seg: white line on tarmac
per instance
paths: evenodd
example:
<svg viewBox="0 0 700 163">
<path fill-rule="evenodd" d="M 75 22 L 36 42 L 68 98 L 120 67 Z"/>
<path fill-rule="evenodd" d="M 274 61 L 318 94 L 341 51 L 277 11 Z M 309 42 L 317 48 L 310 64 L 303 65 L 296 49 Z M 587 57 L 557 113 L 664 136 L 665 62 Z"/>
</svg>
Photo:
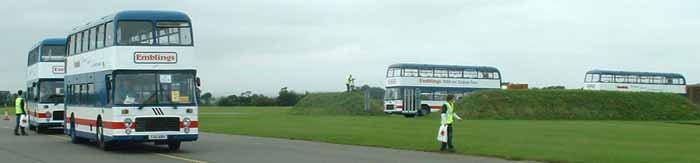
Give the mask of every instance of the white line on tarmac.
<svg viewBox="0 0 700 163">
<path fill-rule="evenodd" d="M 159 156 L 173 159 L 190 162 L 197 163 L 209 163 L 205 161 L 191 159 L 183 157 L 173 155 L 157 153 L 153 153 L 154 155 L 158 155 Z M 68 141 L 71 140 L 66 136 L 50 135 L 46 135 L 48 136 Z M 3 128 L 8 129 L 13 129 L 7 126 L 3 126 Z"/>
</svg>

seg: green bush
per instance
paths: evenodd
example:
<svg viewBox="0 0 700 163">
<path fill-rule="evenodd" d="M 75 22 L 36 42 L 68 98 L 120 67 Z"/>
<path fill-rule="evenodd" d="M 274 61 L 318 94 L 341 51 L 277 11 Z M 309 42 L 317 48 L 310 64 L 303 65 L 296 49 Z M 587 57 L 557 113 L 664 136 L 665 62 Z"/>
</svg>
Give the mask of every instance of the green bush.
<svg viewBox="0 0 700 163">
<path fill-rule="evenodd" d="M 466 97 L 457 102 L 457 112 L 467 119 L 512 119 L 535 120 L 696 120 L 700 119 L 700 107 L 691 103 L 687 98 L 676 94 L 660 93 L 625 92 L 573 90 L 494 90 L 478 92 Z"/>
<path fill-rule="evenodd" d="M 364 93 L 357 91 L 348 93 L 311 93 L 302 98 L 292 109 L 292 113 L 296 114 L 313 115 L 383 115 L 383 106 L 381 100 L 374 99 L 370 99 L 370 111 L 364 111 Z"/>
</svg>

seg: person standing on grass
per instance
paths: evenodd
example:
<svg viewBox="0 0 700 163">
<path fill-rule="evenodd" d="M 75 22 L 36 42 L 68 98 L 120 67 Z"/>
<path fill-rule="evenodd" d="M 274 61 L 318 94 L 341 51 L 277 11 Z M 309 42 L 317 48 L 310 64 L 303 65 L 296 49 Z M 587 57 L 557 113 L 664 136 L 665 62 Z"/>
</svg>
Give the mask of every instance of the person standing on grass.
<svg viewBox="0 0 700 163">
<path fill-rule="evenodd" d="M 353 80 L 352 74 L 349 74 L 346 78 L 346 92 L 351 92 L 351 85 L 354 79 Z"/>
<path fill-rule="evenodd" d="M 17 93 L 16 101 L 15 105 L 16 121 L 16 125 L 14 129 L 14 134 L 18 136 L 20 135 L 18 131 L 20 128 L 21 130 L 21 134 L 23 135 L 27 135 L 27 133 L 25 131 L 25 127 L 22 127 L 20 126 L 20 122 L 21 116 L 26 114 L 25 107 L 25 102 L 23 98 L 22 97 L 23 92 L 20 89 Z"/>
<path fill-rule="evenodd" d="M 441 142 L 441 147 L 440 151 L 456 152 L 455 151 L 453 144 L 453 126 L 454 120 L 455 118 L 461 121 L 463 119 L 457 115 L 454 110 L 455 96 L 453 95 L 448 95 L 446 98 L 447 102 L 443 105 L 441 117 L 444 124 L 447 125 L 447 142 Z"/>
</svg>

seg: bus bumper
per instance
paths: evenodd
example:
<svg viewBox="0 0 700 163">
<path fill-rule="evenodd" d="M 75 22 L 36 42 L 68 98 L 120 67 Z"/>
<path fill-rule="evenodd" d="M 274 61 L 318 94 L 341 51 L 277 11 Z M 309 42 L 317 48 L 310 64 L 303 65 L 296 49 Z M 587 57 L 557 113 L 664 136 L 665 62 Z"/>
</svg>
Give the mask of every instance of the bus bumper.
<svg viewBox="0 0 700 163">
<path fill-rule="evenodd" d="M 59 122 L 37 122 L 36 125 L 38 127 L 45 127 L 50 128 L 59 127 L 63 127 L 63 122 L 61 121 Z"/>
<path fill-rule="evenodd" d="M 141 142 L 162 141 L 196 141 L 198 138 L 198 134 L 180 134 L 178 135 L 167 135 L 167 139 L 157 140 L 149 140 L 148 136 L 146 135 L 130 135 L 110 136 L 105 136 L 105 141 L 136 142 Z"/>
</svg>

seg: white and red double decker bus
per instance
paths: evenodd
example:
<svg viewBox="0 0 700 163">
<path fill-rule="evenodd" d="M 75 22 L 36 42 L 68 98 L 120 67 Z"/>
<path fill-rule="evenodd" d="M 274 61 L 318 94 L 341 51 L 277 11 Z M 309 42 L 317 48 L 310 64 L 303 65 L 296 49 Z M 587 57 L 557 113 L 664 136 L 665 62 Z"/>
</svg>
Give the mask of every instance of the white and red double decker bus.
<svg viewBox="0 0 700 163">
<path fill-rule="evenodd" d="M 170 11 L 122 11 L 88 23 L 75 29 L 68 37 L 68 56 L 66 62 L 65 88 L 66 92 L 66 134 L 70 135 L 74 143 L 89 140 L 96 141 L 102 149 L 108 150 L 116 143 L 145 142 L 153 142 L 158 145 L 165 144 L 172 150 L 178 150 L 183 141 L 196 141 L 198 137 L 198 106 L 196 94 L 199 81 L 196 75 L 195 57 L 191 20 L 185 13 Z"/>
<path fill-rule="evenodd" d="M 459 98 L 474 91 L 489 89 L 500 89 L 501 83 L 501 73 L 497 68 L 485 66 L 434 65 L 427 64 L 393 64 L 388 67 L 386 77 L 386 89 L 384 101 L 384 112 L 390 114 L 402 114 L 407 117 L 421 116 L 438 111 L 446 101 L 446 96 L 450 94 L 454 95 Z M 408 108 L 406 104 L 413 106 Z"/>
<path fill-rule="evenodd" d="M 28 55 L 27 82 L 26 100 L 27 104 L 27 110 L 30 124 L 29 129 L 39 133 L 53 127 L 62 127 L 64 119 L 64 72 L 65 49 L 66 38 L 53 38 L 43 40 L 33 46 Z"/>
</svg>

